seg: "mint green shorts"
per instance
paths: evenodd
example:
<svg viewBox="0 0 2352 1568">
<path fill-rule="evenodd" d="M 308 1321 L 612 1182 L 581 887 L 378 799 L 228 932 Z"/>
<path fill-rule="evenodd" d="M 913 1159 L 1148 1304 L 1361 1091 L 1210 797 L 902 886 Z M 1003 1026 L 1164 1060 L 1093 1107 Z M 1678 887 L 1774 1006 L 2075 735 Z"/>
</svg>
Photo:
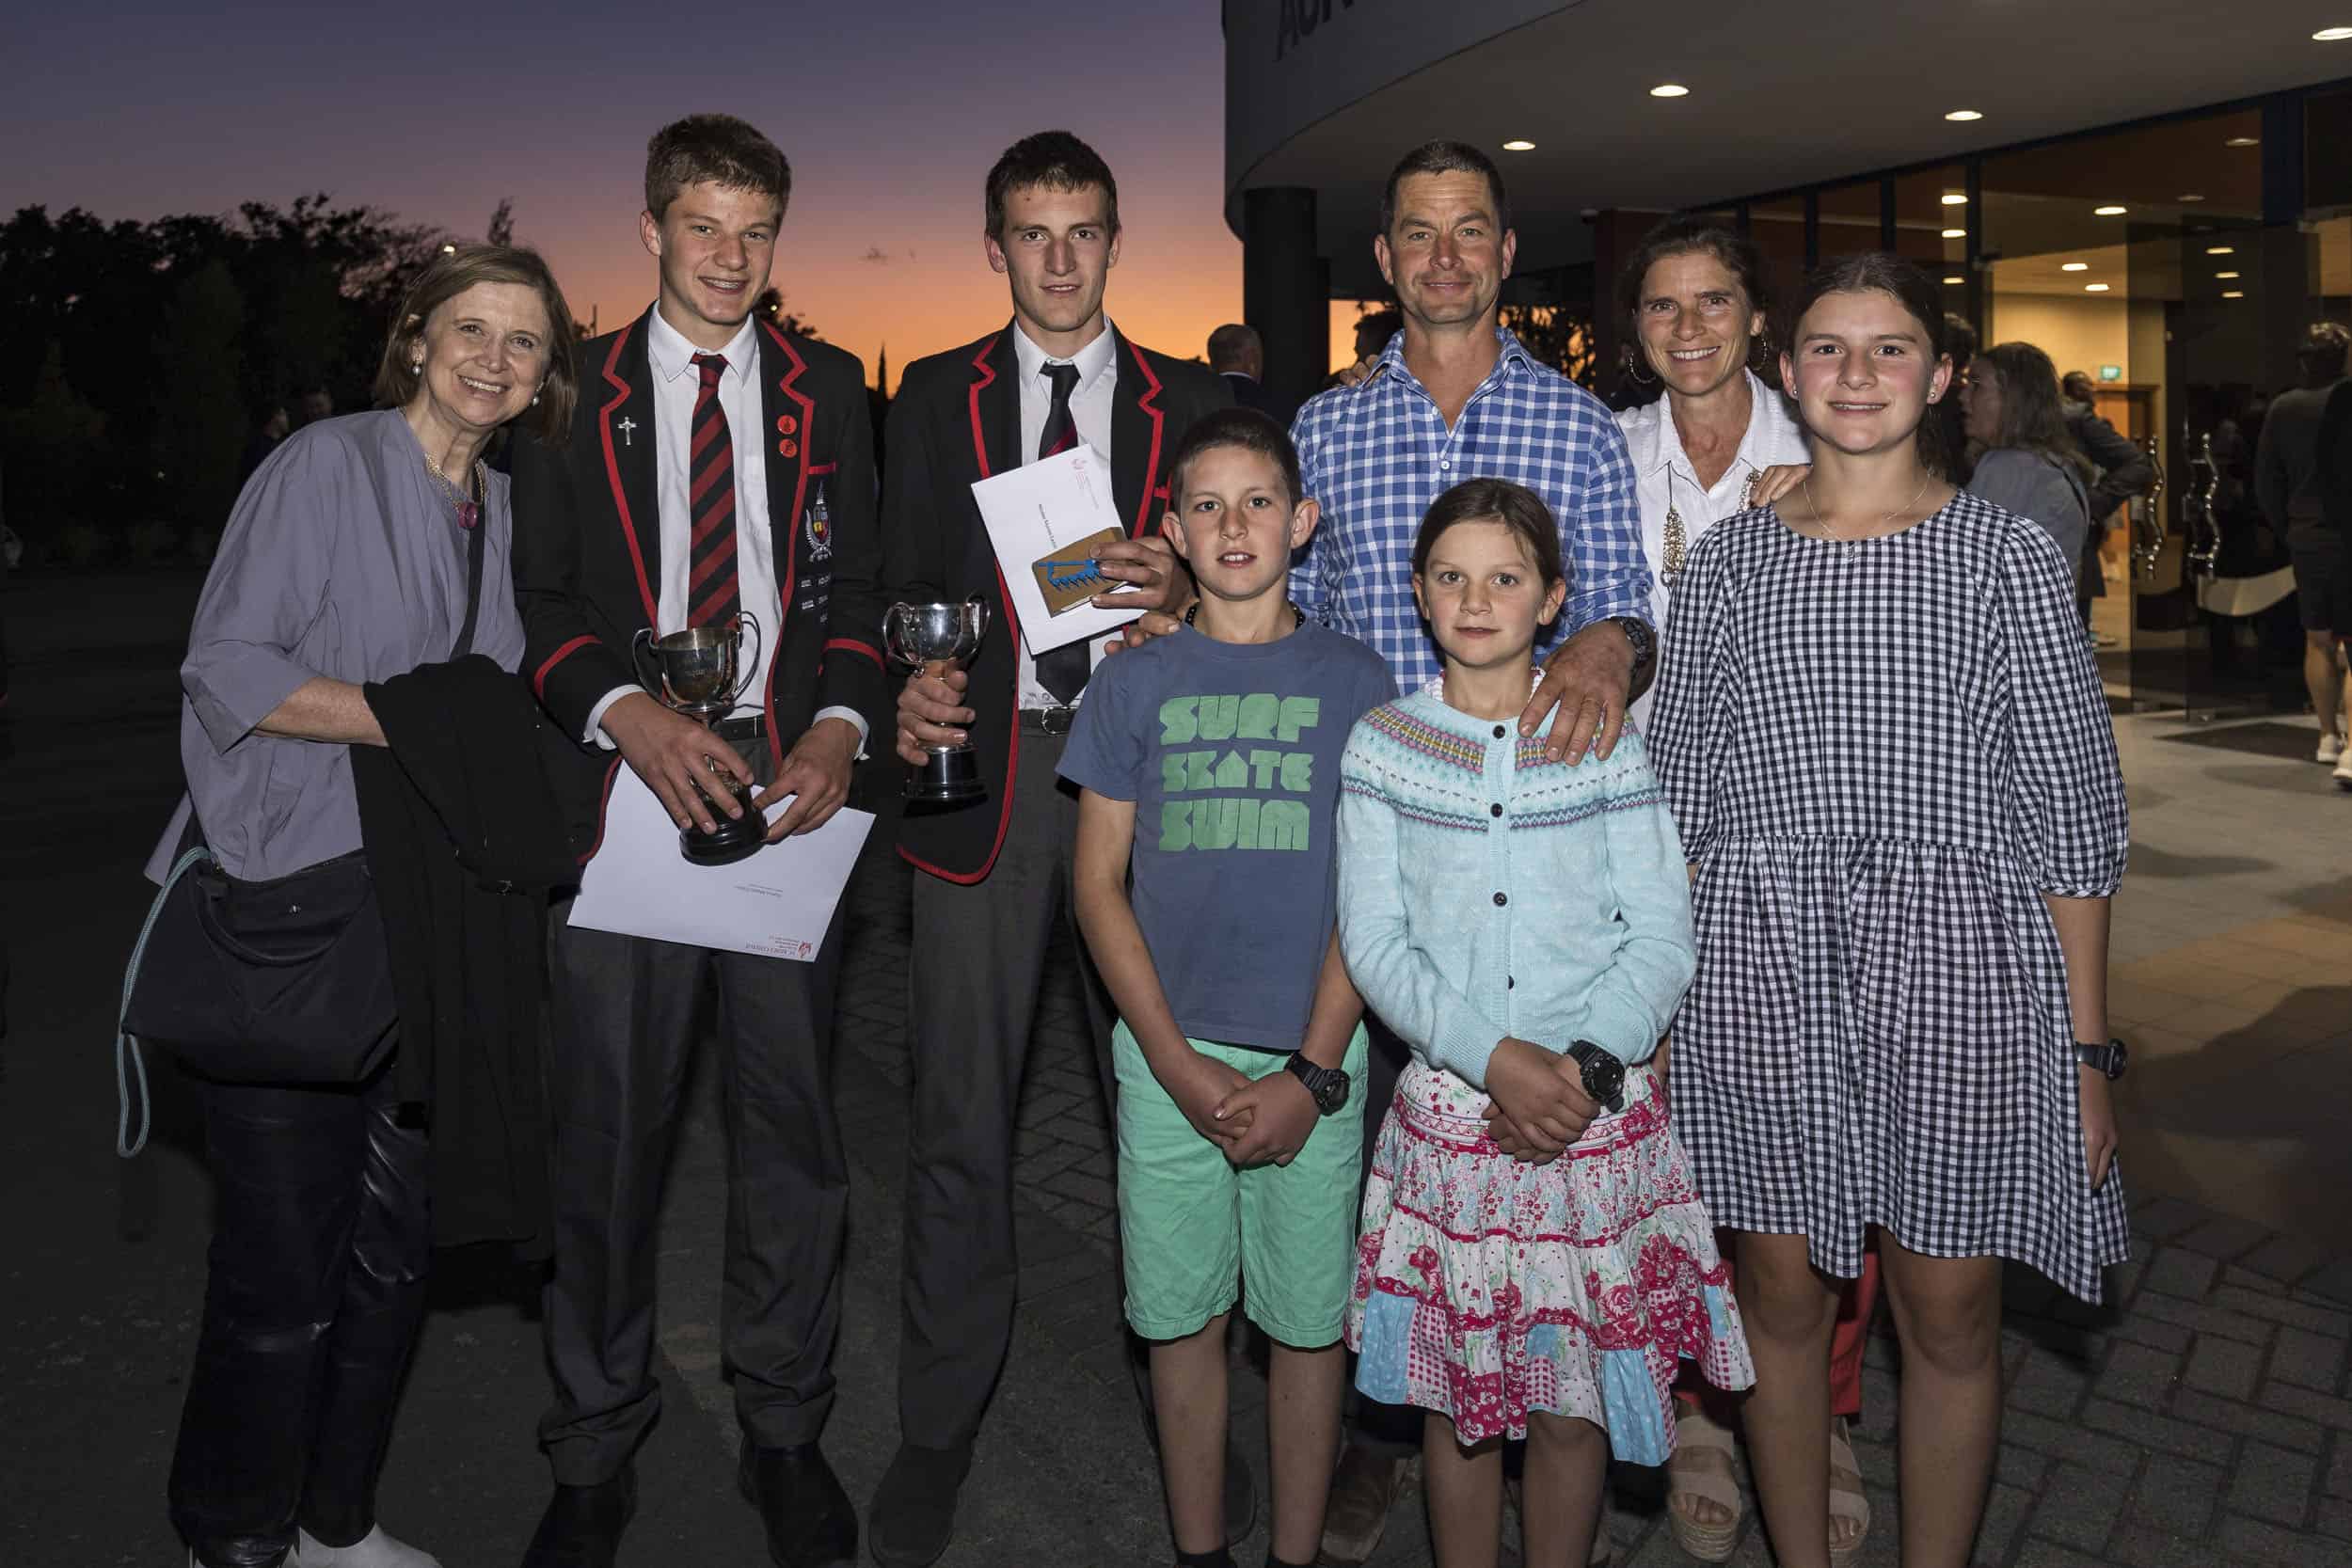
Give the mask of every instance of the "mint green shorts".
<svg viewBox="0 0 2352 1568">
<path fill-rule="evenodd" d="M 1360 1194 L 1367 1034 L 1359 1024 L 1343 1055 L 1351 1087 L 1343 1109 L 1321 1118 L 1290 1165 L 1233 1169 L 1217 1146 L 1199 1134 L 1154 1076 L 1123 1021 L 1113 1031 L 1113 1051 L 1118 1080 L 1119 1196 L 1128 1322 L 1146 1339 L 1173 1339 L 1192 1335 L 1245 1295 L 1247 1317 L 1280 1344 L 1313 1350 L 1339 1341 L 1353 1281 Z M 1256 1080 L 1285 1069 L 1283 1054 L 1196 1039 L 1192 1047 Z"/>
</svg>

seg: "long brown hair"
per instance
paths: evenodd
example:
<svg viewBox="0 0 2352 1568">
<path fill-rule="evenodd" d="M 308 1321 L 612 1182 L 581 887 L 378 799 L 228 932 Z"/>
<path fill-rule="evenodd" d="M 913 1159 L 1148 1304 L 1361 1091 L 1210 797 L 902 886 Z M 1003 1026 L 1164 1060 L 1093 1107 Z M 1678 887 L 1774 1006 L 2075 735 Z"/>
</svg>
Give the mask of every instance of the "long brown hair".
<svg viewBox="0 0 2352 1568">
<path fill-rule="evenodd" d="M 484 244 L 461 246 L 437 256 L 416 279 L 394 317 L 372 390 L 379 405 L 403 408 L 416 396 L 421 378 L 417 366 L 425 327 L 434 310 L 480 283 L 518 284 L 535 290 L 548 319 L 548 370 L 534 406 L 515 420 L 544 442 L 561 442 L 569 432 L 576 394 L 576 329 L 565 301 L 545 260 L 529 247 Z"/>
<path fill-rule="evenodd" d="M 2042 350 L 2025 341 L 2009 341 L 1983 350 L 1971 360 L 1972 372 L 1989 366 L 1999 382 L 2002 413 L 1999 429 L 1991 448 L 2020 448 L 2048 458 L 2088 486 L 2095 476 L 2071 436 L 2064 416 L 2062 395 L 2054 363 Z"/>
</svg>

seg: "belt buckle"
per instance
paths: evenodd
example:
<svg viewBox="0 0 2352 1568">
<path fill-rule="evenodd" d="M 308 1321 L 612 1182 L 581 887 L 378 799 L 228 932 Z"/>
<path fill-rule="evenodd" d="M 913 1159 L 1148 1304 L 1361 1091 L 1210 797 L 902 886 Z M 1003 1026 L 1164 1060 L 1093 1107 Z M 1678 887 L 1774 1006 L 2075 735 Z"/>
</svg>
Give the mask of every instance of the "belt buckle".
<svg viewBox="0 0 2352 1568">
<path fill-rule="evenodd" d="M 1068 705 L 1059 705 L 1055 706 L 1037 710 L 1040 727 L 1043 734 L 1052 736 L 1061 736 L 1069 734 L 1074 722 L 1075 707 Z"/>
</svg>

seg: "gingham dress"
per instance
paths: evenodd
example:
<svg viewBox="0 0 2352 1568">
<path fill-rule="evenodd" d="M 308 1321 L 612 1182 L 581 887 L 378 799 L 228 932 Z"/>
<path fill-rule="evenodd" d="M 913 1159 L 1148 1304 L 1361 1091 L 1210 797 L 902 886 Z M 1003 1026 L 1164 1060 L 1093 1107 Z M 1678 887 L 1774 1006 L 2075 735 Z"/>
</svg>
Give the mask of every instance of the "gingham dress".
<svg viewBox="0 0 2352 1568">
<path fill-rule="evenodd" d="M 1854 547 L 1791 531 L 1769 507 L 1721 521 L 1692 548 L 1669 617 L 1651 749 L 1691 859 L 1700 967 L 1673 1029 L 1672 1109 L 1708 1211 L 1732 1229 L 1806 1235 L 1815 1265 L 1841 1277 L 1858 1274 L 1867 1227 L 1878 1224 L 1912 1250 L 1937 1256 L 2003 1256 L 2029 1264 L 2081 1299 L 2099 1300 L 2102 1268 L 2127 1254 L 2121 1175 L 2092 1194 L 2086 1171 L 2064 962 L 2042 895 L 2106 896 L 2119 885 L 2127 851 L 2126 806 L 2108 713 L 2073 602 L 2071 568 L 2038 526 L 1964 493 L 1914 529 Z"/>
</svg>

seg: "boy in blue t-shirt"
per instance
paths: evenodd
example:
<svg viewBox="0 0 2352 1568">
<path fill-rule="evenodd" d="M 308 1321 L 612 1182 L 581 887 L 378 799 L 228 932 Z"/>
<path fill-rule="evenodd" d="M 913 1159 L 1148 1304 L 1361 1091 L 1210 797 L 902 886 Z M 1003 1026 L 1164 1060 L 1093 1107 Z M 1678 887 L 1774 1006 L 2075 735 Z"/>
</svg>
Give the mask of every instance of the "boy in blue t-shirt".
<svg viewBox="0 0 2352 1568">
<path fill-rule="evenodd" d="M 1268 1568 L 1311 1563 L 1321 1536 L 1343 1390 L 1343 1319 L 1354 1278 L 1366 1041 L 1361 1005 L 1334 942 L 1339 763 L 1355 721 L 1394 694 L 1386 662 L 1360 642 L 1303 619 L 1285 593 L 1290 561 L 1317 521 L 1287 434 L 1262 414 L 1235 408 L 1202 418 L 1172 455 L 1165 531 L 1200 589 L 1184 627 L 1107 661 L 1090 681 L 1058 771 L 1081 788 L 1073 890 L 1081 930 L 1122 1017 L 1112 1037 L 1118 1080 L 1119 1191 L 1128 1322 L 1147 1340 L 1170 1517 L 1181 1568 L 1229 1566 L 1221 1505 L 1227 1420 L 1226 1323 L 1242 1283 L 1248 1317 L 1273 1339 L 1269 1396 L 1274 1505 Z"/>
</svg>

